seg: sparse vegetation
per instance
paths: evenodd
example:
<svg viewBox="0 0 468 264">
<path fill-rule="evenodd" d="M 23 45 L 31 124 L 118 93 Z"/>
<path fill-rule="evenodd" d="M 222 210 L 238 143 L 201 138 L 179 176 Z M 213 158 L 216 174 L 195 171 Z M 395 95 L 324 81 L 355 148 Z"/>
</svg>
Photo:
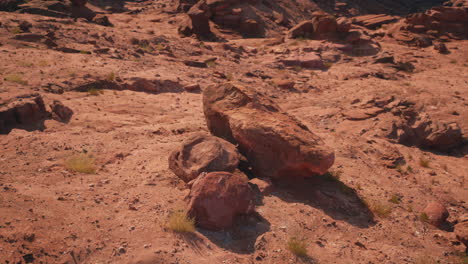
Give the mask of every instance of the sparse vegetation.
<svg viewBox="0 0 468 264">
<path fill-rule="evenodd" d="M 65 166 L 68 170 L 81 173 L 92 174 L 96 172 L 96 170 L 95 159 L 90 155 L 86 153 L 81 153 L 72 156 L 65 161 Z"/>
<path fill-rule="evenodd" d="M 19 60 L 18 65 L 23 67 L 27 67 L 29 68 L 34 66 L 34 63 L 26 61 L 20 61 Z"/>
<path fill-rule="evenodd" d="M 429 220 L 429 218 L 427 214 L 423 212 L 424 213 L 421 213 L 419 217 L 420 221 L 424 222 L 428 222 Z"/>
<path fill-rule="evenodd" d="M 416 258 L 414 263 L 417 264 L 434 264 L 439 263 L 435 261 L 432 257 L 426 256 L 421 256 Z"/>
<path fill-rule="evenodd" d="M 364 200 L 364 202 L 371 211 L 377 216 L 382 218 L 386 218 L 389 217 L 392 211 L 392 207 L 387 204 L 382 203 L 377 201 L 372 201 Z"/>
<path fill-rule="evenodd" d="M 332 62 L 324 62 L 323 64 L 325 68 L 329 69 L 330 68 L 334 65 L 333 64 Z"/>
<path fill-rule="evenodd" d="M 90 87 L 87 92 L 88 92 L 89 95 L 96 96 L 103 94 L 105 92 L 101 89 L 99 89 L 94 87 Z"/>
<path fill-rule="evenodd" d="M 11 32 L 9 33 L 18 34 L 22 33 L 22 31 L 19 27 L 16 27 L 12 28 L 9 30 Z"/>
<path fill-rule="evenodd" d="M 37 64 L 38 66 L 43 67 L 49 66 L 49 63 L 45 60 L 40 60 Z"/>
<path fill-rule="evenodd" d="M 413 169 L 409 164 L 406 169 L 407 172 L 409 173 L 413 173 Z"/>
<path fill-rule="evenodd" d="M 217 64 L 215 60 L 209 60 L 205 62 L 206 66 L 212 68 L 210 67 L 215 67 Z"/>
<path fill-rule="evenodd" d="M 109 72 L 111 73 L 107 74 L 106 79 L 108 81 L 115 81 L 116 77 L 115 72 Z"/>
<path fill-rule="evenodd" d="M 393 194 L 389 200 L 389 202 L 396 204 L 399 204 L 401 201 L 401 195 L 397 194 Z"/>
<path fill-rule="evenodd" d="M 191 233 L 195 232 L 195 219 L 188 216 L 187 212 L 183 210 L 178 210 L 173 212 L 169 215 L 169 216 L 167 224 L 167 228 L 175 232 L 182 233 Z"/>
<path fill-rule="evenodd" d="M 303 70 L 304 69 L 300 66 L 296 65 L 297 66 L 293 66 L 292 69 L 297 72 L 299 72 Z"/>
<path fill-rule="evenodd" d="M 301 257 L 308 257 L 306 245 L 307 246 L 306 240 L 297 238 L 298 237 L 294 236 L 292 238 L 291 236 L 287 242 L 287 249 L 291 252 L 296 256 Z"/>
<path fill-rule="evenodd" d="M 6 75 L 4 79 L 6 81 L 12 82 L 23 85 L 27 85 L 29 83 L 25 80 L 24 80 L 22 75 L 20 74 L 8 74 L 10 75 Z"/>
<path fill-rule="evenodd" d="M 165 49 L 166 48 L 163 44 L 159 43 L 155 46 L 155 48 L 156 50 L 161 51 Z"/>
<path fill-rule="evenodd" d="M 450 62 L 452 64 L 457 64 L 457 60 L 452 59 Z"/>
<path fill-rule="evenodd" d="M 148 53 L 150 53 L 154 52 L 154 48 L 148 43 L 141 43 L 139 46 L 142 50 Z"/>
<path fill-rule="evenodd" d="M 430 161 L 428 159 L 424 158 L 420 158 L 419 162 L 420 166 L 426 168 L 430 168 Z"/>
</svg>

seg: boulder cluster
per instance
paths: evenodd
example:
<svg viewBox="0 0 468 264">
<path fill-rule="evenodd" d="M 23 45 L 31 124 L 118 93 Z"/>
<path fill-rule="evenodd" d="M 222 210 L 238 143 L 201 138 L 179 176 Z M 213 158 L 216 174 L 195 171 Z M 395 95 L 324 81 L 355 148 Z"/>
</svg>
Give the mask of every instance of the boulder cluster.
<svg viewBox="0 0 468 264">
<path fill-rule="evenodd" d="M 334 162 L 334 152 L 321 139 L 295 118 L 281 111 L 279 107 L 262 94 L 235 83 L 226 83 L 207 87 L 203 92 L 204 112 L 208 128 L 212 135 L 197 135 L 188 139 L 169 156 L 169 167 L 174 173 L 191 187 L 188 213 L 195 218 L 199 226 L 208 229 L 217 230 L 230 227 L 236 216 L 248 214 L 254 211 L 254 203 L 255 193 L 251 186 L 254 182 L 259 184 L 256 189 L 263 193 L 269 192 L 268 187 L 263 185 L 273 179 L 285 179 L 299 177 L 308 177 L 327 172 Z M 240 169 L 239 163 L 247 163 L 251 169 L 250 174 L 262 179 L 254 179 L 249 185 L 249 179 Z"/>
<path fill-rule="evenodd" d="M 432 44 L 432 40 L 438 38 L 456 38 L 454 39 L 465 38 L 468 36 L 468 29 L 466 25 L 468 24 L 468 7 L 455 3 L 450 6 L 441 6 L 432 8 L 423 13 L 418 13 L 412 14 L 389 27 L 387 34 L 392 37 L 401 42 L 413 44 L 420 46 L 429 46 Z"/>
<path fill-rule="evenodd" d="M 30 131 L 35 130 L 42 130 L 45 128 L 44 121 L 49 119 L 53 119 L 67 124 L 73 115 L 73 110 L 64 105 L 59 101 L 55 100 L 51 103 L 48 109 L 42 97 L 38 94 L 30 94 L 32 95 L 19 96 L 0 106 L 0 134 L 8 134 L 11 130 L 16 128 Z"/>
<path fill-rule="evenodd" d="M 236 30 L 245 37 L 259 37 L 263 36 L 264 30 L 262 23 L 255 13 L 250 9 L 248 5 L 239 5 L 245 1 L 237 0 L 201 0 L 193 5 L 190 3 L 184 3 L 182 9 L 188 9 L 185 20 L 184 21 L 179 28 L 179 32 L 181 35 L 188 36 L 195 35 L 202 38 L 208 38 L 213 37 L 213 33 L 210 24 L 212 22 L 218 25 Z M 253 3 L 257 1 L 249 1 Z"/>
</svg>

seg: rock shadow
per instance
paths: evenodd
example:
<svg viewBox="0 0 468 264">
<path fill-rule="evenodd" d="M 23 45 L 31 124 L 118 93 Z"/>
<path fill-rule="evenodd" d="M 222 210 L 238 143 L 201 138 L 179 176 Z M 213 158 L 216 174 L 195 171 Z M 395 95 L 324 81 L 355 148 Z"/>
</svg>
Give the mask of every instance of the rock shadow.
<svg viewBox="0 0 468 264">
<path fill-rule="evenodd" d="M 198 231 L 211 241 L 211 242 L 224 249 L 240 254 L 252 254 L 255 250 L 255 242 L 259 236 L 270 230 L 270 224 L 267 220 L 257 213 L 251 215 L 238 217 L 234 226 L 230 230 L 216 231 L 211 231 L 203 229 L 198 229 Z"/>
<path fill-rule="evenodd" d="M 127 83 L 119 83 L 115 81 L 105 80 L 99 80 L 77 86 L 73 90 L 81 92 L 87 92 L 92 94 L 97 93 L 102 90 L 129 90 L 138 92 L 142 92 L 151 94 L 166 93 L 179 93 L 185 90 L 181 84 L 175 81 L 169 80 L 150 80 L 143 78 L 132 78 L 131 82 Z M 194 91 L 194 93 L 199 93 L 199 91 Z"/>
<path fill-rule="evenodd" d="M 272 194 L 289 203 L 294 202 L 300 202 L 321 210 L 335 220 L 339 220 L 344 221 L 354 226 L 361 228 L 367 228 L 375 224 L 373 214 L 363 201 L 358 195 L 356 191 L 340 181 L 330 173 L 309 178 L 290 180 L 280 180 L 275 181 L 275 185 L 277 191 Z"/>
</svg>

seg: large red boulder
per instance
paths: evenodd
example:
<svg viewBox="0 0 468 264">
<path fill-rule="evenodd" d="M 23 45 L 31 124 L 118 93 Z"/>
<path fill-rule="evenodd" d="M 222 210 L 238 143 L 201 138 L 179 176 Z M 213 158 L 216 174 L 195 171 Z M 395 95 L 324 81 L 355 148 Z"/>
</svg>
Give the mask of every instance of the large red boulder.
<svg viewBox="0 0 468 264">
<path fill-rule="evenodd" d="M 449 215 L 449 214 L 446 208 L 441 203 L 433 201 L 433 202 L 428 203 L 423 212 L 426 216 L 429 223 L 437 227 L 441 227 L 444 222 L 445 222 Z"/>
<path fill-rule="evenodd" d="M 288 38 L 313 38 L 314 28 L 312 21 L 308 20 L 306 21 L 304 21 L 298 24 L 289 30 L 288 34 Z"/>
<path fill-rule="evenodd" d="M 185 182 L 188 182 L 196 178 L 201 172 L 225 171 L 232 172 L 238 167 L 240 155 L 235 146 L 223 139 L 209 135 L 196 135 L 183 142 L 184 143 L 169 156 L 169 168 L 181 179 Z"/>
<path fill-rule="evenodd" d="M 250 163 L 254 173 L 260 177 L 289 177 L 300 176 L 305 177 L 317 174 L 323 174 L 331 167 L 334 161 L 334 153 L 321 139 L 296 119 L 283 112 L 272 102 L 264 96 L 252 89 L 248 89 L 240 85 L 232 83 L 227 83 L 217 86 L 210 86 L 203 91 L 204 112 L 209 130 L 214 135 L 225 139 L 238 146 L 239 150 L 244 154 Z"/>
<path fill-rule="evenodd" d="M 209 19 L 211 15 L 209 8 L 205 2 L 206 1 L 201 1 L 191 7 L 187 13 L 185 19 L 179 28 L 179 33 L 186 36 L 190 36 L 194 34 L 200 37 L 208 37 L 212 35 L 209 23 Z"/>
<path fill-rule="evenodd" d="M 194 181 L 189 195 L 190 199 L 188 212 L 190 216 L 195 218 L 197 225 L 203 228 L 211 230 L 220 230 L 230 228 L 233 224 L 237 216 L 249 214 L 254 212 L 254 202 L 255 194 L 248 183 L 247 177 L 226 172 L 210 172 L 212 173 L 202 174 Z"/>
</svg>

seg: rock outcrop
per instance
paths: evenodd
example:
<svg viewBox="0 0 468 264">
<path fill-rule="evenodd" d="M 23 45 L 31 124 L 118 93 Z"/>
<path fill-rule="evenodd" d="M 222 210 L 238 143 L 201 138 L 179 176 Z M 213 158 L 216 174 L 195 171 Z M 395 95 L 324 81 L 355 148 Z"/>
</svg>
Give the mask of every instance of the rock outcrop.
<svg viewBox="0 0 468 264">
<path fill-rule="evenodd" d="M 24 129 L 29 131 L 34 130 L 40 130 L 44 129 L 44 121 L 50 117 L 50 113 L 47 111 L 42 97 L 37 94 L 17 98 L 4 106 L 0 107 L 0 134 L 7 134 L 14 128 Z"/>
<path fill-rule="evenodd" d="M 233 174 L 226 172 L 213 172 L 200 175 L 194 182 L 189 195 L 190 199 L 188 212 L 190 216 L 195 218 L 197 225 L 203 228 L 211 230 L 220 230 L 232 227 L 237 216 L 249 214 L 254 212 L 254 204 L 255 194 L 248 183 L 248 179 L 240 175 Z"/>
<path fill-rule="evenodd" d="M 195 179 L 201 172 L 208 172 L 221 171 L 232 172 L 238 167 L 240 155 L 234 145 L 220 138 L 208 135 L 196 135 L 184 141 L 182 145 L 169 156 L 169 168 L 181 179 L 185 182 L 188 182 Z"/>
<path fill-rule="evenodd" d="M 37 94 L 26 95 L 17 97 L 7 102 L 2 106 L 0 106 L 0 134 L 8 134 L 13 129 L 23 129 L 28 131 L 41 130 L 45 129 L 44 121 L 52 118 L 60 122 L 67 123 L 73 114 L 72 110 L 64 105 L 59 101 L 54 101 L 50 106 L 50 112 L 47 108 L 41 95 Z"/>
<path fill-rule="evenodd" d="M 226 83 L 218 86 L 210 86 L 203 91 L 204 112 L 209 130 L 214 135 L 225 139 L 236 145 L 249 161 L 256 176 L 268 177 L 289 177 L 300 176 L 305 177 L 317 174 L 323 174 L 331 167 L 334 161 L 334 152 L 324 143 L 322 139 L 313 133 L 304 125 L 294 118 L 280 111 L 279 107 L 262 95 L 251 89 L 232 83 Z"/>
<path fill-rule="evenodd" d="M 401 42 L 411 44 L 417 44 L 419 39 L 424 36 L 434 39 L 443 36 L 451 38 L 466 38 L 468 35 L 468 27 L 466 26 L 468 23 L 468 8 L 464 7 L 444 6 L 435 7 L 423 13 L 418 13 L 412 14 L 389 27 L 387 34 L 392 37 Z"/>
</svg>

